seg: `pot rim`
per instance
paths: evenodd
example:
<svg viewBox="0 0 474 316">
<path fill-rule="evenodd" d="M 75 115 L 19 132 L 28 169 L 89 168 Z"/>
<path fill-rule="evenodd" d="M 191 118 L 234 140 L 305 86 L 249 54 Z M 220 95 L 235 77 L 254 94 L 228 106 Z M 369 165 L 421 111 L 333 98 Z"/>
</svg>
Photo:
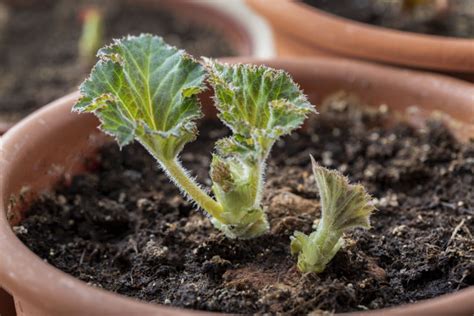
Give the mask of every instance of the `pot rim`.
<svg viewBox="0 0 474 316">
<path fill-rule="evenodd" d="M 12 231 L 8 222 L 6 207 L 9 197 L 5 196 L 8 179 L 12 175 L 4 171 L 0 176 L 0 246 L 0 253 L 9 254 L 0 256 L 0 281 L 6 289 L 21 300 L 27 297 L 29 301 L 52 312 L 74 314 L 71 310 L 57 309 L 43 300 L 45 293 L 59 301 L 73 302 L 85 310 L 91 310 L 104 314 L 114 312 L 121 315 L 132 312 L 146 315 L 159 313 L 165 315 L 209 314 L 204 312 L 147 303 L 97 288 L 92 287 L 44 262 L 23 244 Z M 451 91 L 453 98 L 474 100 L 474 85 L 455 79 L 439 75 L 434 75 L 353 61 L 329 58 L 316 58 L 263 60 L 248 58 L 226 59 L 231 62 L 247 62 L 275 64 L 282 68 L 303 71 L 307 69 L 332 69 L 340 74 L 355 72 L 355 77 L 365 81 L 369 76 L 373 82 L 380 79 L 403 81 L 405 89 L 418 82 L 424 82 L 433 89 L 439 88 Z M 70 107 L 79 94 L 75 92 L 51 103 L 27 117 L 0 138 L 1 145 L 0 169 L 7 170 L 10 162 L 14 159 L 14 155 L 6 151 L 5 147 L 16 149 L 18 135 L 27 135 L 26 131 L 33 127 L 38 128 L 46 117 L 65 116 L 67 121 L 77 120 L 77 114 L 71 114 Z M 459 291 L 430 299 L 386 309 L 368 311 L 375 314 L 382 312 L 391 315 L 413 314 L 422 312 L 428 309 L 437 311 L 439 305 L 452 304 L 457 307 L 457 302 L 465 302 L 474 295 L 474 286 Z M 53 129 L 65 124 L 64 120 L 50 120 Z M 22 266 L 31 266 L 35 266 L 35 270 L 30 269 L 29 273 L 23 273 Z M 41 135 L 32 135 L 30 141 L 36 137 L 41 137 Z M 44 282 L 45 277 L 55 282 Z M 71 291 L 74 291 L 74 299 L 71 298 Z M 380 73 L 376 77 L 375 72 Z"/>
<path fill-rule="evenodd" d="M 407 66 L 465 73 L 474 73 L 474 39 L 457 38 L 403 31 L 369 24 L 342 17 L 316 8 L 304 3 L 287 0 L 273 0 L 269 6 L 269 1 L 263 0 L 246 0 L 251 6 L 268 18 L 277 29 L 282 32 L 300 39 L 312 45 L 334 53 L 382 62 Z M 298 32 L 309 28 L 316 31 Z"/>
</svg>

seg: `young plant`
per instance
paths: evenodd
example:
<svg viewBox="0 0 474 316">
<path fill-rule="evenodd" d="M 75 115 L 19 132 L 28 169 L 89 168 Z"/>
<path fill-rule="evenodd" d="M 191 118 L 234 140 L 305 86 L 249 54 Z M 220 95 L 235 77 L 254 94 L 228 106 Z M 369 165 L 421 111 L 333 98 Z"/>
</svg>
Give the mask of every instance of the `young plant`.
<svg viewBox="0 0 474 316">
<path fill-rule="evenodd" d="M 287 73 L 262 66 L 221 64 L 211 60 L 205 60 L 205 67 L 184 52 L 168 45 L 159 37 L 146 34 L 136 37 L 128 37 L 98 51 L 99 59 L 90 76 L 80 87 L 81 97 L 73 110 L 80 112 L 93 112 L 99 117 L 103 131 L 115 137 L 121 147 L 135 140 L 142 144 L 156 159 L 162 168 L 181 190 L 186 195 L 209 214 L 213 224 L 231 238 L 253 238 L 268 231 L 268 222 L 261 205 L 265 161 L 274 142 L 281 136 L 289 133 L 302 124 L 307 114 L 315 110 Z M 202 116 L 197 95 L 204 90 L 207 71 L 215 91 L 215 99 L 220 119 L 231 128 L 233 135 L 218 142 L 213 156 L 211 170 L 212 188 L 215 199 L 199 186 L 180 163 L 178 157 L 185 144 L 197 138 L 196 120 Z"/>
<path fill-rule="evenodd" d="M 297 230 L 291 238 L 291 253 L 298 256 L 297 268 L 302 272 L 314 272 L 318 273 L 322 272 L 335 255 L 344 244 L 343 236 L 344 232 L 356 227 L 360 227 L 368 229 L 370 227 L 369 218 L 375 208 L 371 203 L 371 198 L 362 185 L 355 185 L 349 184 L 348 179 L 338 172 L 334 170 L 327 169 L 317 164 L 311 156 L 313 173 L 315 178 L 320 196 L 321 204 L 321 217 L 316 230 L 309 235 L 309 236 Z"/>
<path fill-rule="evenodd" d="M 228 236 L 259 235 L 268 230 L 268 223 L 261 205 L 262 194 L 264 183 L 265 162 L 275 141 L 282 136 L 290 133 L 302 124 L 307 114 L 315 110 L 287 73 L 262 66 L 246 65 L 224 65 L 205 58 L 206 67 L 209 73 L 209 80 L 215 92 L 215 100 L 219 113 L 219 117 L 232 131 L 233 135 L 219 141 L 216 146 L 216 152 L 213 156 L 211 167 L 212 189 L 219 204 L 223 206 L 223 214 L 224 222 L 213 219 L 215 226 L 225 232 Z"/>
</svg>

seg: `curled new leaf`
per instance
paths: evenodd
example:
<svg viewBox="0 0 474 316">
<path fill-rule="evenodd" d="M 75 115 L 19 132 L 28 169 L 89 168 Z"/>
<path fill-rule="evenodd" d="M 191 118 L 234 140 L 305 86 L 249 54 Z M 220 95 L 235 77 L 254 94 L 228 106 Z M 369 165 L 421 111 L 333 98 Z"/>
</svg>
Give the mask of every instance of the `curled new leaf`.
<svg viewBox="0 0 474 316">
<path fill-rule="evenodd" d="M 374 207 L 371 203 L 371 198 L 362 185 L 358 184 L 350 184 L 347 178 L 335 170 L 330 170 L 318 165 L 311 156 L 313 173 L 314 174 L 321 200 L 322 219 L 326 224 L 331 226 L 333 230 L 341 231 L 356 227 L 370 228 L 369 216 L 374 211 Z"/>
<path fill-rule="evenodd" d="M 338 172 L 334 170 L 327 169 L 317 164 L 311 156 L 313 171 L 321 199 L 321 217 L 317 229 L 309 235 L 297 231 L 292 238 L 291 247 L 291 253 L 298 256 L 298 268 L 304 272 L 322 272 L 335 255 L 343 245 L 343 233 L 354 227 L 370 228 L 369 218 L 371 214 L 375 209 L 371 202 L 371 198 L 362 185 L 353 185 L 349 183 L 348 179 Z"/>
</svg>

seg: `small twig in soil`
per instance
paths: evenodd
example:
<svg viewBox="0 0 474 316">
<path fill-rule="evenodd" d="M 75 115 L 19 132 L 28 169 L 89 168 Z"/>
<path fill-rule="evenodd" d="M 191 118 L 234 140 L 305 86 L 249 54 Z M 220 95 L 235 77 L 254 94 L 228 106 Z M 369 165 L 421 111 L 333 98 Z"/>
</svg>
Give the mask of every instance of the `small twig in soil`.
<svg viewBox="0 0 474 316">
<path fill-rule="evenodd" d="M 459 283 L 458 284 L 456 288 L 456 290 L 459 290 L 461 287 L 465 278 L 468 276 L 469 272 L 467 271 L 465 271 L 462 276 L 460 280 L 455 282 Z"/>
<path fill-rule="evenodd" d="M 130 245 L 131 245 L 133 251 L 138 254 L 139 253 L 138 248 L 137 241 L 134 239 L 130 238 L 128 242 L 129 244 Z"/>
<path fill-rule="evenodd" d="M 454 239 L 458 232 L 460 228 L 464 225 L 465 221 L 465 218 L 463 218 L 459 224 L 455 227 L 451 236 L 446 245 L 445 250 L 448 248 L 452 241 Z"/>
<path fill-rule="evenodd" d="M 81 255 L 79 262 L 79 266 L 81 266 L 83 264 L 84 256 L 85 258 L 86 249 L 84 249 Z"/>
<path fill-rule="evenodd" d="M 469 235 L 468 236 L 471 241 L 473 238 L 473 237 L 470 230 L 469 229 L 465 224 L 462 228 L 463 228 L 463 231 L 467 234 L 465 235 Z"/>
<path fill-rule="evenodd" d="M 456 207 L 453 203 L 441 202 L 441 205 L 448 208 L 452 210 L 456 209 Z"/>
</svg>

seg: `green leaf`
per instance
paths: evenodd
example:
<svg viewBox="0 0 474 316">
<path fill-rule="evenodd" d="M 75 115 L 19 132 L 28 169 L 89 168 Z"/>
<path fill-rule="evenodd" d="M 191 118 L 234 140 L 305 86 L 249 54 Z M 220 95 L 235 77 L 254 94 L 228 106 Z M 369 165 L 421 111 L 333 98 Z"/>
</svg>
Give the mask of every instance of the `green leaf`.
<svg viewBox="0 0 474 316">
<path fill-rule="evenodd" d="M 335 170 L 330 170 L 321 166 L 314 161 L 311 156 L 313 172 L 318 188 L 321 200 L 322 217 L 321 222 L 325 225 L 330 226 L 333 231 L 344 231 L 355 227 L 370 228 L 370 222 L 369 220 L 370 214 L 376 209 L 371 202 L 371 197 L 362 185 L 358 184 L 350 184 L 347 178 Z"/>
<path fill-rule="evenodd" d="M 205 71 L 201 65 L 184 52 L 165 43 L 162 38 L 146 34 L 138 36 L 129 36 L 120 40 L 115 40 L 113 44 L 102 49 L 97 53 L 100 59 L 80 88 L 81 97 L 73 110 L 80 112 L 93 112 L 99 117 L 103 131 L 115 137 L 121 147 L 136 139 L 164 159 L 171 159 L 176 157 L 187 142 L 194 140 L 197 134 L 195 120 L 202 116 L 197 94 L 204 90 Z"/>
<path fill-rule="evenodd" d="M 303 272 L 322 272 L 343 245 L 344 244 L 343 233 L 348 230 L 355 227 L 370 228 L 369 218 L 370 214 L 376 209 L 371 203 L 371 198 L 362 185 L 351 185 L 345 176 L 334 170 L 327 169 L 317 164 L 311 155 L 312 166 L 319 192 L 321 201 L 321 219 L 316 230 L 309 235 L 296 231 L 291 238 L 291 253 L 298 256 L 298 269 Z"/>
<path fill-rule="evenodd" d="M 308 114 L 316 111 L 296 84 L 286 72 L 263 66 L 241 64 L 227 65 L 208 59 L 204 60 L 209 73 L 209 80 L 215 92 L 215 99 L 220 119 L 233 131 L 234 136 L 225 142 L 226 147 L 217 149 L 225 152 L 229 146 L 238 147 L 249 147 L 249 151 L 259 152 L 262 156 L 266 155 L 274 142 L 283 135 L 291 133 L 295 129 L 301 126 Z"/>
</svg>

